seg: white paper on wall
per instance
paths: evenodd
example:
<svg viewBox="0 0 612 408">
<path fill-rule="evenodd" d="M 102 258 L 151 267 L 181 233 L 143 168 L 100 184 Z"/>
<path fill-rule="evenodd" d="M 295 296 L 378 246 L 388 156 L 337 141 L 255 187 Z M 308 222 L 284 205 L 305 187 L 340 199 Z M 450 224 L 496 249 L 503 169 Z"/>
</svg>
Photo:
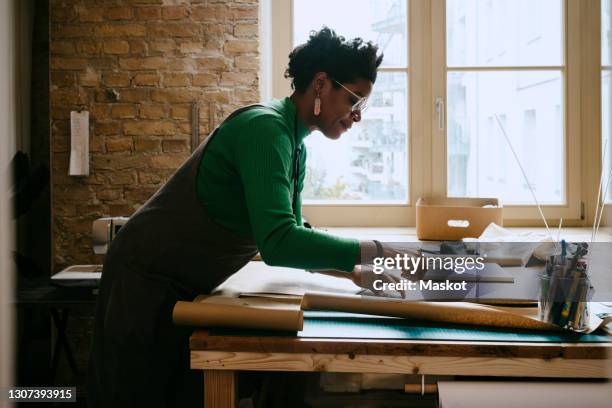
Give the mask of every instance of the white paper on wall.
<svg viewBox="0 0 612 408">
<path fill-rule="evenodd" d="M 71 111 L 70 117 L 71 121 L 71 146 L 69 170 L 69 175 L 74 176 L 89 176 L 89 111 Z"/>
</svg>

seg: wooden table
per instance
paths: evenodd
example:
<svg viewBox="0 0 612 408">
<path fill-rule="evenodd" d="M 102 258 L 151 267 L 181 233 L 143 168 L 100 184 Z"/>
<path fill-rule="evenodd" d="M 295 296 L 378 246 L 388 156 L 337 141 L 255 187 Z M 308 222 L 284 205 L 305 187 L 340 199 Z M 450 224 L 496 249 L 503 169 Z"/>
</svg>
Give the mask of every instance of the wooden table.
<svg viewBox="0 0 612 408">
<path fill-rule="evenodd" d="M 610 378 L 612 343 L 541 343 L 400 340 L 328 338 L 301 338 L 293 336 L 225 336 L 211 335 L 207 330 L 197 330 L 190 338 L 191 368 L 204 370 L 205 407 L 234 407 L 236 403 L 236 372 L 241 371 L 392 373 L 405 374 L 516 377 L 568 378 L 588 379 Z M 353 238 L 374 239 L 390 242 L 418 242 L 414 228 L 328 228 L 329 233 Z M 262 292 L 262 270 L 255 271 L 241 271 L 248 284 L 256 276 L 256 282 L 249 285 L 237 281 L 240 271 L 227 281 L 235 292 Z M 590 228 L 564 228 L 564 235 L 574 241 L 590 241 Z M 612 229 L 600 229 L 599 242 L 612 242 Z M 546 233 L 544 228 L 510 228 L 516 232 Z M 278 276 L 268 275 L 268 279 L 278 283 Z"/>
<path fill-rule="evenodd" d="M 190 337 L 191 368 L 204 370 L 205 407 L 236 407 L 236 375 L 237 371 L 328 372 L 382 373 L 438 375 L 570 378 L 592 379 L 609 378 L 611 373 L 607 371 L 612 365 L 610 354 L 612 343 L 533 343 L 405 340 L 306 338 L 288 336 L 257 336 L 211 335 L 207 330 L 198 330 Z"/>
</svg>

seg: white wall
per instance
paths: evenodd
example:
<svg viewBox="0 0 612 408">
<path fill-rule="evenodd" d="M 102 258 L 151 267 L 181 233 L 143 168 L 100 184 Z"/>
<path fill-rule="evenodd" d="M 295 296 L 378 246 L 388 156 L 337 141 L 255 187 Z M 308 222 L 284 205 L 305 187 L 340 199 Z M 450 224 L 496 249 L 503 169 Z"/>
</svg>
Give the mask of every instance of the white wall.
<svg viewBox="0 0 612 408">
<path fill-rule="evenodd" d="M 0 0 L 0 82 L 3 90 L 0 94 L 0 388 L 12 385 L 14 368 L 13 319 L 13 311 L 10 304 L 13 294 L 13 278 L 11 257 L 10 253 L 13 243 L 13 233 L 14 229 L 9 200 L 9 163 L 15 152 L 17 107 L 16 108 L 15 63 L 16 59 L 15 48 L 16 39 L 14 25 L 18 0 Z M 8 407 L 8 402 L 0 400 L 0 407 Z"/>
</svg>

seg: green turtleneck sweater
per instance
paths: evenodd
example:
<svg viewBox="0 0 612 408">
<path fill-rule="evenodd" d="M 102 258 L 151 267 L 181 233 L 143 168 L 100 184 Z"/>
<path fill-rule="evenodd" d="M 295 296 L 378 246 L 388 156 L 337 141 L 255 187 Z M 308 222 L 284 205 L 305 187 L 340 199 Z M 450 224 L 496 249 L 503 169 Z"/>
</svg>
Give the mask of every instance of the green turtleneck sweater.
<svg viewBox="0 0 612 408">
<path fill-rule="evenodd" d="M 295 105 L 289 97 L 279 100 L 273 100 L 265 105 L 274 108 L 253 108 L 222 124 L 217 134 L 207 146 L 200 164 L 196 182 L 198 198 L 209 215 L 219 224 L 240 236 L 254 239 L 264 261 L 270 265 L 309 269 L 336 269 L 349 271 L 353 269 L 360 250 L 359 241 L 335 236 L 306 228 L 302 225 L 300 192 L 303 186 L 306 156 L 303 140 L 309 132 L 303 122 L 297 118 Z M 292 210 L 293 184 L 292 180 L 294 151 L 301 145 L 301 151 L 296 212 L 295 217 Z M 297 120 L 297 135 L 294 130 Z"/>
</svg>

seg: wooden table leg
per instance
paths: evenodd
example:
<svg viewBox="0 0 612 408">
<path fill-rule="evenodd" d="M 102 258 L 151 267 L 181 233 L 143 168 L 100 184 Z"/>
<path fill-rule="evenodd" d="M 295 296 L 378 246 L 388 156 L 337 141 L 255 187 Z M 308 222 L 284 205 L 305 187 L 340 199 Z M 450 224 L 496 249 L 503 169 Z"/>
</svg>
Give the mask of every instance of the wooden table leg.
<svg viewBox="0 0 612 408">
<path fill-rule="evenodd" d="M 237 404 L 236 372 L 232 370 L 204 370 L 204 408 L 235 408 Z"/>
</svg>

